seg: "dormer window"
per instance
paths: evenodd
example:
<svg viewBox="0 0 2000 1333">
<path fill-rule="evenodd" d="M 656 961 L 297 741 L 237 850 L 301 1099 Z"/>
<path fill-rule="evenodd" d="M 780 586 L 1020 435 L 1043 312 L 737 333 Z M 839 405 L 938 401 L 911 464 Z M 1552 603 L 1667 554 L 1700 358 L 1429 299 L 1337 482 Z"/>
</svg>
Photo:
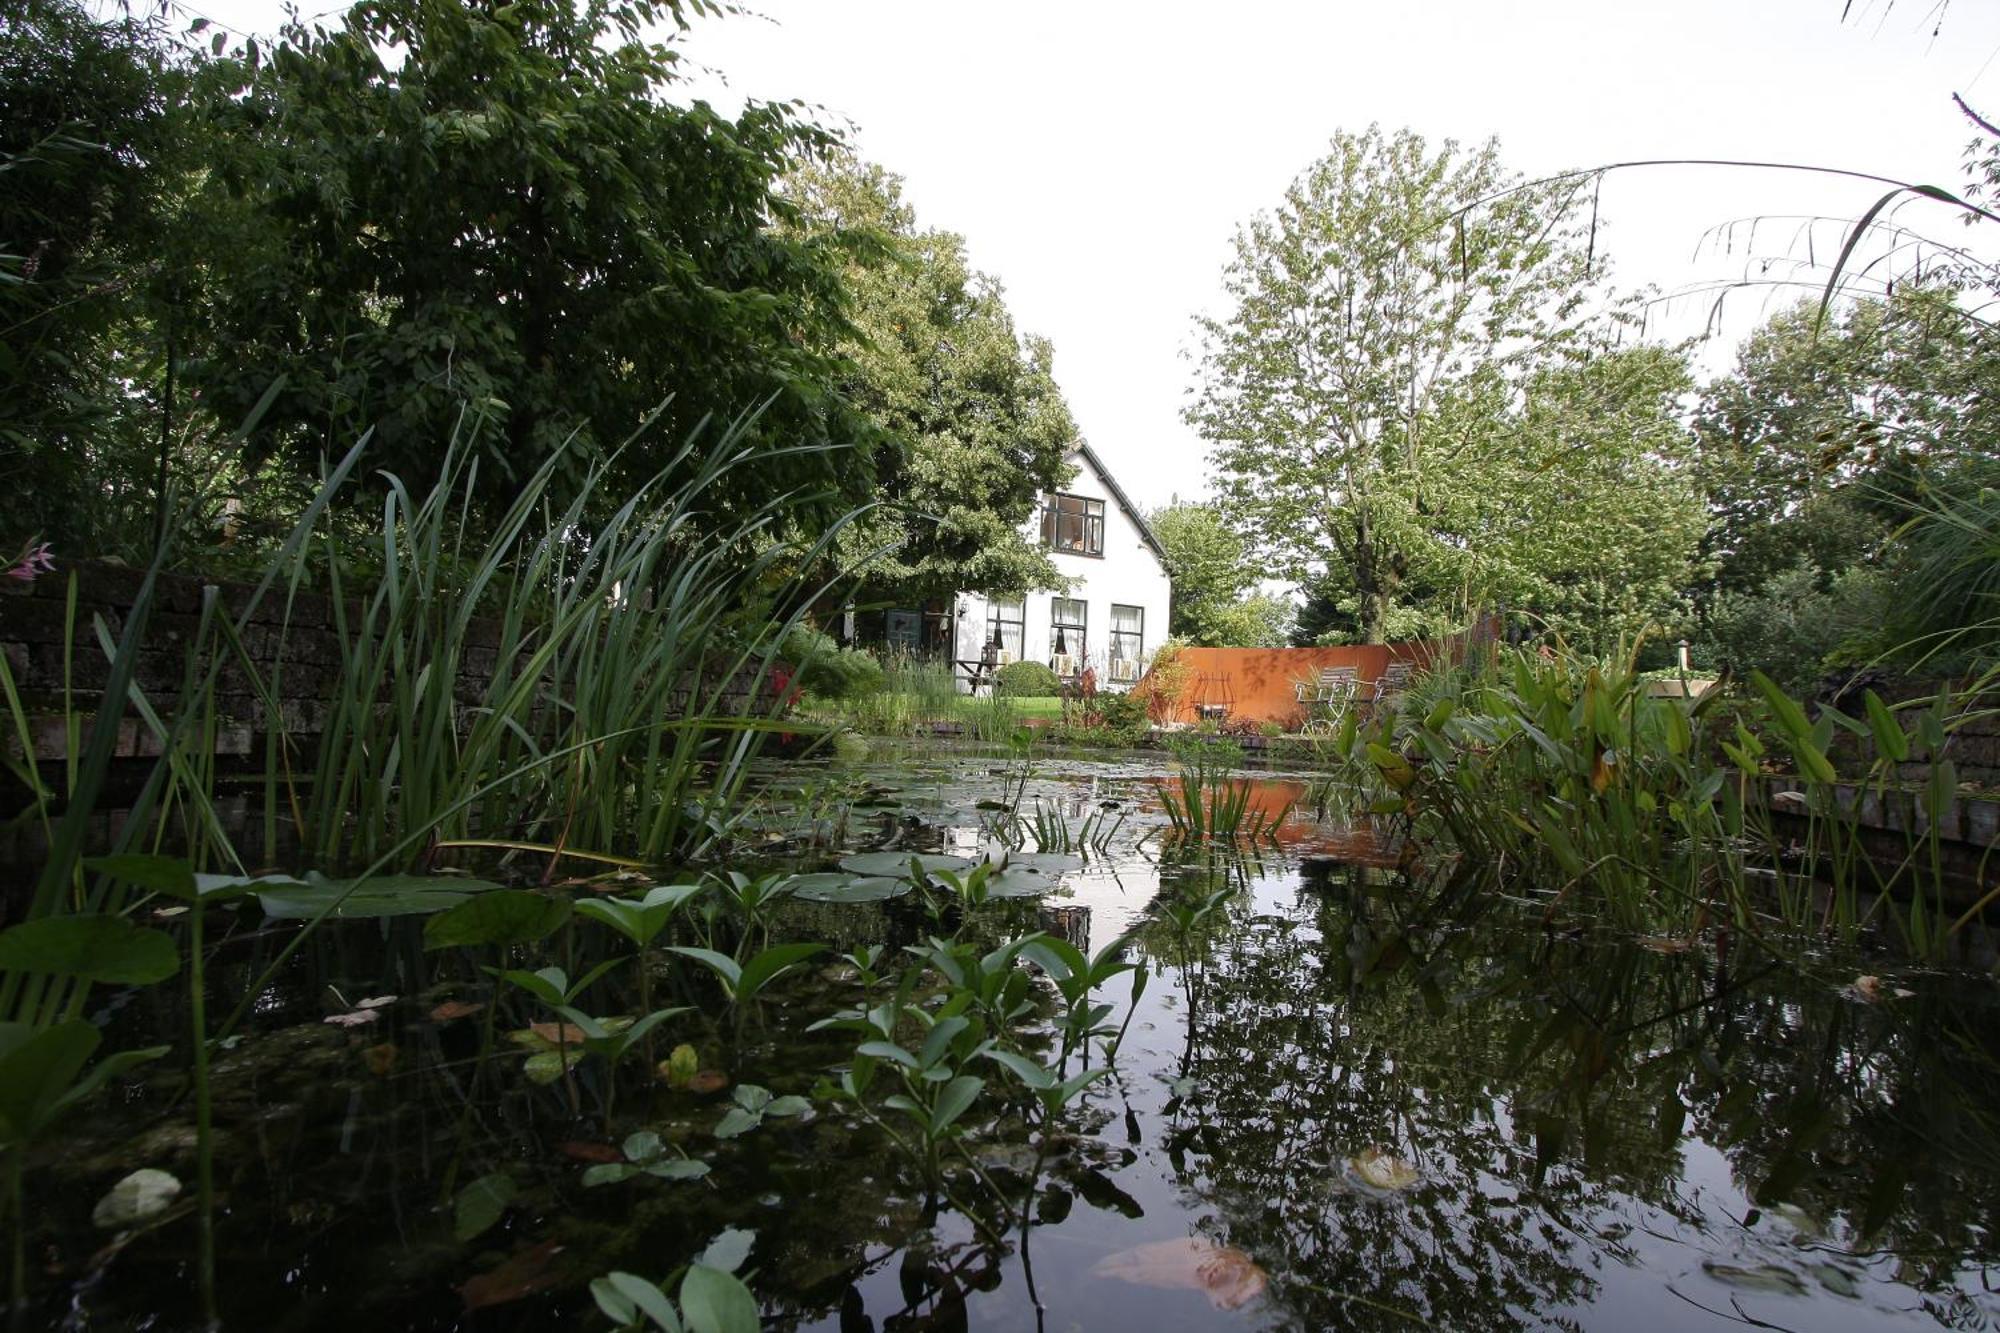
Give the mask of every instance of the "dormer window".
<svg viewBox="0 0 2000 1333">
<path fill-rule="evenodd" d="M 1051 551 L 1102 557 L 1104 548 L 1105 504 L 1102 500 L 1067 494 L 1052 494 L 1045 501 L 1042 518 L 1042 541 Z"/>
</svg>

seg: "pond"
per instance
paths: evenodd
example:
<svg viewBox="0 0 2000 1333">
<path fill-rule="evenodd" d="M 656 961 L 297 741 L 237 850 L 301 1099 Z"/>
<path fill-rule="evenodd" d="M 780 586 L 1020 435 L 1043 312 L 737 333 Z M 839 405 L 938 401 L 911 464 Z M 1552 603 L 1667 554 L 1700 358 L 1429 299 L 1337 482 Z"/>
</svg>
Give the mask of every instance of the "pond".
<svg viewBox="0 0 2000 1333">
<path fill-rule="evenodd" d="M 516 987 L 498 1001 L 496 1053 L 475 1078 L 488 979 L 466 950 L 425 950 L 420 919 L 351 920 L 319 932 L 253 997 L 246 1034 L 215 1057 L 220 1295 L 225 1327 L 503 1330 L 606 1326 L 587 1284 L 612 1269 L 662 1280 L 717 1239 L 750 1246 L 742 1268 L 768 1328 L 789 1330 L 1490 1328 L 1866 1330 L 2000 1325 L 2000 1129 L 1999 1004 L 1989 975 L 1802 950 L 1782 958 L 1722 931 L 1675 941 L 1548 926 L 1545 891 L 1403 874 L 1407 851 L 1336 815 L 1319 816 L 1310 775 L 1261 775 L 1250 800 L 1277 822 L 1251 849 L 1175 848 L 1155 789 L 1170 759 L 1070 759 L 934 746 L 852 763 L 777 763 L 751 816 L 776 856 L 803 829 L 831 844 L 795 866 L 825 870 L 845 850 L 980 853 L 999 805 L 1082 841 L 1085 857 L 1053 893 L 926 915 L 923 894 L 857 903 L 779 902 L 761 920 L 771 940 L 826 940 L 835 947 L 782 977 L 767 998 L 721 1017 L 711 976 L 683 955 L 657 955 L 654 998 L 693 1005 L 652 1032 L 658 1058 L 685 1044 L 706 1090 L 669 1086 L 638 1061 L 612 1081 L 591 1061 L 539 1083 L 527 1073 L 551 1017 Z M 1150 979 L 1134 1004 L 1129 973 L 1102 990 L 1117 1057 L 1038 1141 L 994 1078 L 964 1116 L 964 1154 L 947 1154 L 943 1198 L 929 1198 L 916 1162 L 829 1087 L 855 1061 L 855 1034 L 810 1024 L 878 996 L 838 953 L 954 929 L 983 947 L 1039 927 L 1095 953 L 1122 936 Z M 180 1078 L 163 1063 L 116 1098 L 102 1098 L 30 1163 L 31 1260 L 48 1299 L 32 1326 L 120 1330 L 193 1328 L 194 1228 L 182 1205 L 133 1233 L 93 1228 L 91 1211 L 113 1180 L 144 1166 L 190 1181 L 193 1133 Z M 216 1004 L 235 1005 L 288 936 L 251 909 L 220 939 L 210 973 Z M 180 1002 L 168 988 L 102 993 L 110 1050 L 183 1029 Z M 617 949 L 574 929 L 525 965 L 559 962 L 573 978 Z M 655 1161 L 699 1161 L 706 1174 L 611 1172 L 640 1132 L 658 1134 Z M 487 1218 L 448 1203 L 473 1179 L 505 1182 Z M 1033 1192 L 1032 1227 L 977 1203 L 984 1185 L 1006 1205 Z"/>
</svg>

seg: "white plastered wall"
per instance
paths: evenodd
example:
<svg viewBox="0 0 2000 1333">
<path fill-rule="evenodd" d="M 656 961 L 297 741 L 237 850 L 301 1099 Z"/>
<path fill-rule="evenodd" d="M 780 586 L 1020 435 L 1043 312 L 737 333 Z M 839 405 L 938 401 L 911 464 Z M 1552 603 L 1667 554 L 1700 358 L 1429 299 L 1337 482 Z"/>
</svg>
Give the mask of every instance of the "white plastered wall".
<svg viewBox="0 0 2000 1333">
<path fill-rule="evenodd" d="M 1105 501 L 1105 533 L 1103 557 L 1052 552 L 1053 564 L 1070 583 L 1067 593 L 1045 589 L 1029 592 L 1024 600 L 1024 659 L 1049 663 L 1053 653 L 1053 601 L 1060 596 L 1086 602 L 1086 664 L 1094 669 L 1099 688 L 1123 690 L 1133 682 L 1111 680 L 1110 659 L 1113 604 L 1141 607 L 1143 614 L 1143 640 L 1138 669 L 1140 675 L 1167 634 L 1170 582 L 1153 549 L 1085 457 L 1078 453 L 1072 457 L 1078 471 L 1063 493 Z M 955 657 L 965 660 L 978 660 L 986 641 L 990 600 L 978 594 L 959 594 Z M 1041 505 L 1022 530 L 1031 541 L 1040 542 Z"/>
</svg>

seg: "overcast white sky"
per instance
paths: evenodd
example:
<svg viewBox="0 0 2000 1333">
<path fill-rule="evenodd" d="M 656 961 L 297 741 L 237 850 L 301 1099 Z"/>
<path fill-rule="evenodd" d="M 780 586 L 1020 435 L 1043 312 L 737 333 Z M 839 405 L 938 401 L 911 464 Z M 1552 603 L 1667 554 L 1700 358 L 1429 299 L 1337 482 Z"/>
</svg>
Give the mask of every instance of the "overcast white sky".
<svg viewBox="0 0 2000 1333">
<path fill-rule="evenodd" d="M 1855 0 L 1844 24 L 1841 0 L 1317 0 L 1313 3 L 1089 0 L 750 0 L 762 16 L 702 21 L 685 44 L 713 101 L 801 97 L 852 129 L 858 151 L 903 176 L 921 223 L 963 233 L 975 265 L 1000 279 L 1020 327 L 1053 339 L 1057 376 L 1085 435 L 1142 506 L 1206 489 L 1205 448 L 1178 420 L 1191 376 L 1192 316 L 1215 305 L 1233 229 L 1274 202 L 1337 128 L 1410 126 L 1432 139 L 1498 136 L 1507 165 L 1532 175 L 1626 159 L 1708 157 L 1806 162 L 1958 188 L 1961 150 L 1973 132 L 1949 101 L 1953 91 L 2000 119 L 2000 3 L 1926 0 Z M 1881 188 L 1794 174 L 1657 167 L 1611 175 L 1604 188 L 1601 238 L 1623 282 L 1673 288 L 1742 273 L 1745 251 L 1694 253 L 1706 229 L 1740 216 L 1818 213 L 1853 218 Z M 1722 343 L 1703 354 L 1705 369 L 1728 365 L 1728 347 L 1760 319 L 1769 298 L 1751 290 L 1728 297 Z M 197 9 L 242 29 L 273 27 L 270 0 L 210 0 Z M 1712 297 L 1668 308 L 1662 330 L 1682 337 L 1702 331 Z M 1954 242 L 1968 239 L 1941 206 L 1925 204 L 1904 214 Z M 1758 233 L 1759 253 L 1782 252 L 1791 232 L 1772 223 Z"/>
</svg>

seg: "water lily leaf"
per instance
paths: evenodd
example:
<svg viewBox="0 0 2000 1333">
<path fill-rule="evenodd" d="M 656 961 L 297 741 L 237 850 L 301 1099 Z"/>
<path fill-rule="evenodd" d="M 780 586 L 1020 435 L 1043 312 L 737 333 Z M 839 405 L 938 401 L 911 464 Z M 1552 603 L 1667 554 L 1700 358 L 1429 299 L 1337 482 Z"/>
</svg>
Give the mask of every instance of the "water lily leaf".
<svg viewBox="0 0 2000 1333">
<path fill-rule="evenodd" d="M 575 1067 L 585 1057 L 585 1052 L 581 1047 L 573 1046 L 565 1050 L 550 1049 L 530 1056 L 524 1061 L 523 1070 L 530 1081 L 540 1085 L 552 1084 L 562 1077 L 566 1070 Z"/>
<path fill-rule="evenodd" d="M 668 1180 L 690 1180 L 702 1178 L 710 1173 L 709 1163 L 696 1159 L 675 1157 L 651 1163 L 643 1168 L 646 1174 Z"/>
<path fill-rule="evenodd" d="M 1702 1266 L 1708 1275 L 1725 1284 L 1750 1290 L 1784 1294 L 1803 1294 L 1807 1288 L 1804 1280 L 1792 1270 L 1776 1264 L 1763 1264 L 1744 1266 L 1705 1261 Z"/>
<path fill-rule="evenodd" d="M 557 1145 L 557 1150 L 563 1155 L 575 1161 L 596 1164 L 616 1163 L 622 1161 L 622 1155 L 618 1147 L 612 1144 L 587 1141 L 565 1141 Z"/>
<path fill-rule="evenodd" d="M 121 1179 L 99 1201 L 93 1210 L 92 1221 L 97 1227 L 108 1230 L 124 1230 L 140 1224 L 166 1211 L 181 1191 L 182 1185 L 173 1175 L 156 1169 L 144 1168 L 133 1172 Z"/>
<path fill-rule="evenodd" d="M 606 1184 L 618 1183 L 628 1180 L 641 1173 L 641 1167 L 620 1162 L 592 1165 L 583 1173 L 582 1184 L 587 1187 L 594 1187 Z"/>
<path fill-rule="evenodd" d="M 551 1239 L 513 1254 L 493 1269 L 470 1279 L 458 1289 L 467 1309 L 475 1310 L 514 1301 L 548 1288 L 556 1283 L 560 1275 L 551 1270 L 554 1259 L 565 1247 L 558 1241 Z"/>
<path fill-rule="evenodd" d="M 1413 1186 L 1422 1178 L 1415 1166 L 1386 1149 L 1372 1146 L 1351 1160 L 1356 1176 L 1373 1188 L 1388 1191 L 1401 1191 Z"/>
<path fill-rule="evenodd" d="M 986 883 L 987 896 L 992 899 L 1010 899 L 1040 897 L 1052 892 L 1062 884 L 1059 876 L 1011 863 L 1008 868 L 989 877 Z"/>
<path fill-rule="evenodd" d="M 760 1124 L 763 1118 L 761 1112 L 748 1110 L 741 1107 L 730 1107 L 716 1126 L 714 1131 L 716 1138 L 727 1139 L 737 1137 L 754 1129 Z"/>
<path fill-rule="evenodd" d="M 1005 868 L 1030 870 L 1052 875 L 1057 875 L 1081 870 L 1085 863 L 1081 855 L 1057 852 L 1037 852 L 1033 853 L 1014 853 L 1006 861 Z"/>
<path fill-rule="evenodd" d="M 275 919 L 314 919 L 328 914 L 333 919 L 372 919 L 438 913 L 469 901 L 475 892 L 496 887 L 476 880 L 411 876 L 382 876 L 359 881 L 332 881 L 313 875 L 306 884 L 281 881 L 254 892 L 266 916 Z"/>
<path fill-rule="evenodd" d="M 768 1116 L 789 1117 L 805 1114 L 812 1109 L 811 1100 L 802 1096 L 789 1095 L 774 1099 L 764 1108 L 763 1113 Z"/>
<path fill-rule="evenodd" d="M 913 882 L 905 878 L 828 873 L 796 876 L 787 883 L 794 896 L 810 901 L 834 903 L 851 903 L 881 901 L 905 895 L 915 890 Z"/>
<path fill-rule="evenodd" d="M 566 1023 L 542 1022 L 508 1033 L 509 1039 L 517 1044 L 532 1047 L 538 1050 L 553 1050 L 562 1046 L 574 1048 L 580 1046 L 586 1039 L 587 1035 L 581 1027 Z"/>
<path fill-rule="evenodd" d="M 754 1244 L 756 1232 L 750 1229 L 730 1227 L 717 1234 L 704 1249 L 694 1262 L 721 1272 L 733 1273 L 739 1270 L 748 1258 Z"/>
<path fill-rule="evenodd" d="M 0 971 L 70 977 L 109 984 L 151 985 L 176 975 L 181 964 L 174 939 L 163 931 L 142 927 L 118 915 L 53 915 L 0 930 Z"/>
<path fill-rule="evenodd" d="M 1094 1276 L 1115 1279 L 1146 1287 L 1202 1291 L 1215 1309 L 1232 1310 L 1249 1303 L 1264 1291 L 1268 1281 L 1265 1272 L 1241 1251 L 1197 1236 L 1151 1242 L 1104 1257 L 1090 1270 Z"/>
<path fill-rule="evenodd" d="M 470 1002 L 453 1000 L 443 1002 L 431 1009 L 429 1016 L 432 1021 L 440 1024 L 475 1015 L 481 1011 L 482 1006 Z"/>
<path fill-rule="evenodd" d="M 503 1173 L 495 1172 L 482 1176 L 467 1185 L 457 1194 L 454 1205 L 454 1236 L 461 1242 L 470 1240 L 485 1232 L 498 1221 L 517 1193 L 515 1182 Z"/>
<path fill-rule="evenodd" d="M 494 889 L 454 905 L 425 924 L 425 948 L 522 945 L 537 942 L 555 931 L 571 916 L 570 901 L 525 890 Z"/>
<path fill-rule="evenodd" d="M 883 851 L 853 854 L 842 858 L 839 862 L 841 869 L 857 875 L 908 878 L 912 873 L 911 860 L 919 861 L 924 872 L 948 871 L 961 874 L 972 869 L 976 863 L 972 858 L 944 853 L 923 853 Z"/>
</svg>

